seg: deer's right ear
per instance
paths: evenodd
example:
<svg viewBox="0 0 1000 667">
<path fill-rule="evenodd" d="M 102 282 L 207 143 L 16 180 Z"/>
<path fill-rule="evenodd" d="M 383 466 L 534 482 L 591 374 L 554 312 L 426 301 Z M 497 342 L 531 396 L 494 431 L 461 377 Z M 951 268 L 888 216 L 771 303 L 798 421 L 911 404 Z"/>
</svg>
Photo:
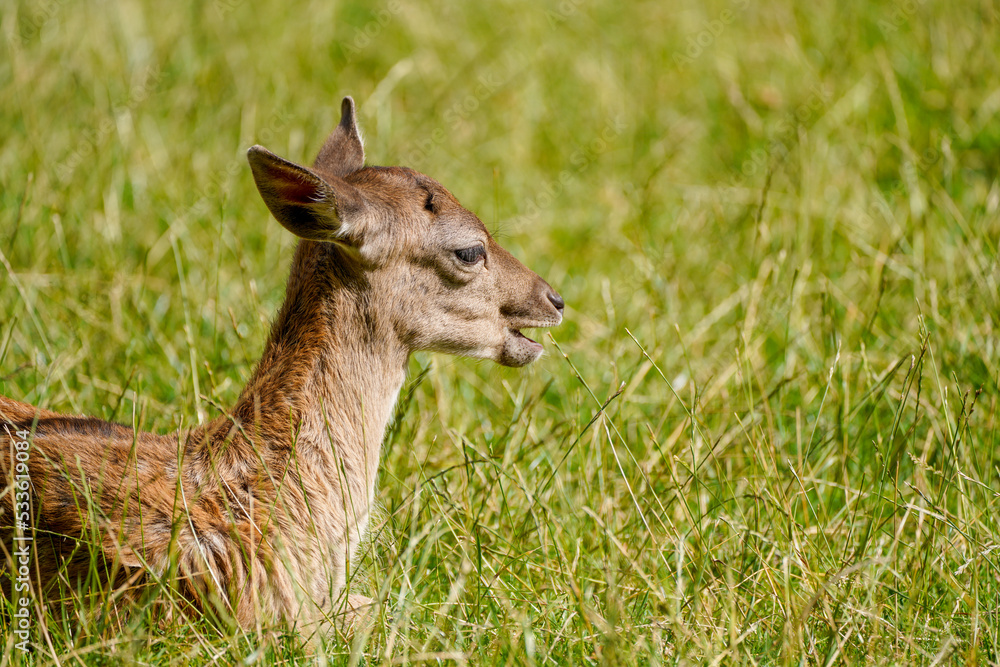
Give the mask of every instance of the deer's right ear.
<svg viewBox="0 0 1000 667">
<path fill-rule="evenodd" d="M 362 206 L 361 196 L 355 187 L 336 177 L 326 180 L 313 171 L 277 156 L 258 144 L 248 149 L 248 158 L 257 188 L 269 210 L 284 227 L 301 238 L 317 241 L 343 241 L 348 232 L 349 220 Z"/>
</svg>

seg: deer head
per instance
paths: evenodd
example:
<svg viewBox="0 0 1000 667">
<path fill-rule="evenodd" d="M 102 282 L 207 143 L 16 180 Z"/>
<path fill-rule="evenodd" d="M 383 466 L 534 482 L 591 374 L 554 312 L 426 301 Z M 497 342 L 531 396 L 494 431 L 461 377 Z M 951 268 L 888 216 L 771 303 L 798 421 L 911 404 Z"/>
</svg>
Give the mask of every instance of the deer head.
<svg viewBox="0 0 1000 667">
<path fill-rule="evenodd" d="M 311 169 L 292 163 L 257 145 L 249 149 L 248 157 L 258 190 L 272 214 L 284 227 L 304 240 L 334 245 L 341 251 L 328 271 L 337 273 L 337 283 L 364 294 L 382 329 L 389 331 L 407 351 L 428 350 L 490 360 L 506 366 L 525 366 L 540 357 L 543 346 L 521 334 L 521 329 L 553 326 L 561 323 L 564 306 L 562 298 L 543 280 L 496 243 L 478 217 L 464 208 L 446 188 L 430 177 L 405 167 L 366 167 L 353 99 L 346 97 L 342 104 L 342 119 L 324 145 Z"/>
</svg>

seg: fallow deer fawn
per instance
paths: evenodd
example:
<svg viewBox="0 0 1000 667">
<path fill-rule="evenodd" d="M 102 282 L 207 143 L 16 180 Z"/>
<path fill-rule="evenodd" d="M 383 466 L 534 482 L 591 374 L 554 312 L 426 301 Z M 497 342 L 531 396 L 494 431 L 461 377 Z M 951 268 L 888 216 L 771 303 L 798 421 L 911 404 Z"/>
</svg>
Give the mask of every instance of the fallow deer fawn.
<svg viewBox="0 0 1000 667">
<path fill-rule="evenodd" d="M 402 384 L 409 354 L 422 349 L 491 360 L 506 366 L 525 366 L 540 357 L 542 346 L 521 334 L 521 329 L 556 325 L 562 320 L 563 300 L 548 284 L 497 244 L 479 219 L 437 181 L 404 167 L 366 167 L 352 98 L 343 99 L 341 121 L 324 144 L 311 169 L 289 162 L 256 145 L 247 154 L 258 190 L 275 219 L 299 238 L 283 302 L 259 363 L 233 409 L 204 425 L 174 436 L 145 433 L 94 418 L 59 414 L 0 396 L 0 428 L 6 432 L 0 466 L 6 485 L 0 501 L 0 534 L 7 563 L 4 586 L 9 597 L 17 566 L 10 553 L 20 521 L 35 527 L 32 566 L 42 592 L 57 579 L 76 585 L 95 569 L 85 543 L 97 544 L 104 581 L 120 585 L 172 575 L 184 597 L 203 610 L 214 604 L 245 628 L 267 621 L 352 623 L 370 599 L 346 594 L 345 572 L 366 530 L 374 497 L 381 444 Z M 30 486 L 15 482 L 27 474 Z"/>
</svg>

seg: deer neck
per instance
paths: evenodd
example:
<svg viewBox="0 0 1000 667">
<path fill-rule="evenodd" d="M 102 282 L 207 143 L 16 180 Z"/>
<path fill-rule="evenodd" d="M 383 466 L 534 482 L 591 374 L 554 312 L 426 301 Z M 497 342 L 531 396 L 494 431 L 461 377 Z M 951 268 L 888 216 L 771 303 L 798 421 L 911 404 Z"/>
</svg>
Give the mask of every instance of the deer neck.
<svg viewBox="0 0 1000 667">
<path fill-rule="evenodd" d="M 402 385 L 409 352 L 383 313 L 380 297 L 357 266 L 358 259 L 334 244 L 301 241 L 295 254 L 284 303 L 276 319 L 258 367 L 232 413 L 245 432 L 260 432 L 259 442 L 267 450 L 294 448 L 297 453 L 328 458 L 339 470 L 326 470 L 330 475 L 347 474 L 349 485 L 372 495 L 382 441 Z"/>
</svg>

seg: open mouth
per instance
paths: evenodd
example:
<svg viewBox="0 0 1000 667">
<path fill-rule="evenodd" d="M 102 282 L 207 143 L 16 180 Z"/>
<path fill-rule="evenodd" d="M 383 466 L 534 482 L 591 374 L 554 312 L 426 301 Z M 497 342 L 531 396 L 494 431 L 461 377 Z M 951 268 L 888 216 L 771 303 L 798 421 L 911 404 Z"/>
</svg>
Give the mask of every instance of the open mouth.
<svg viewBox="0 0 1000 667">
<path fill-rule="evenodd" d="M 514 336 L 514 338 L 525 342 L 533 346 L 542 347 L 542 345 L 534 340 L 524 335 L 520 330 L 514 329 L 509 329 L 510 333 Z"/>
<path fill-rule="evenodd" d="M 506 336 L 496 361 L 502 365 L 514 367 L 522 367 L 535 361 L 543 354 L 543 345 L 536 341 L 524 335 L 519 328 L 508 327 Z M 525 328 L 539 328 L 550 326 L 546 323 L 529 322 L 524 324 Z"/>
</svg>

